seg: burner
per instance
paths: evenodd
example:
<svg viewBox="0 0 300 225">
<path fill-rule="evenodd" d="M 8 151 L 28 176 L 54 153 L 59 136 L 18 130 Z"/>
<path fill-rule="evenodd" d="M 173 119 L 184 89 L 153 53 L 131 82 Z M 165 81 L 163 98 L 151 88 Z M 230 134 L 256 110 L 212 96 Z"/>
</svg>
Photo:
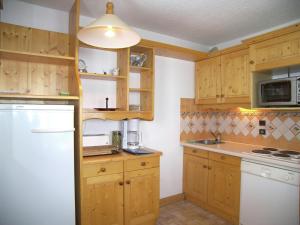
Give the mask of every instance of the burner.
<svg viewBox="0 0 300 225">
<path fill-rule="evenodd" d="M 272 154 L 272 156 L 285 158 L 291 157 L 289 155 L 280 153 L 274 153 L 276 154 Z"/>
<path fill-rule="evenodd" d="M 283 154 L 294 155 L 300 155 L 300 152 L 293 151 L 283 150 L 285 151 L 281 151 L 279 152 Z"/>
<path fill-rule="evenodd" d="M 266 154 L 271 154 L 271 152 L 267 150 L 252 150 L 253 153 Z"/>
<path fill-rule="evenodd" d="M 272 151 L 278 151 L 278 149 L 274 148 L 270 148 L 267 147 L 263 148 L 263 150 Z"/>
</svg>

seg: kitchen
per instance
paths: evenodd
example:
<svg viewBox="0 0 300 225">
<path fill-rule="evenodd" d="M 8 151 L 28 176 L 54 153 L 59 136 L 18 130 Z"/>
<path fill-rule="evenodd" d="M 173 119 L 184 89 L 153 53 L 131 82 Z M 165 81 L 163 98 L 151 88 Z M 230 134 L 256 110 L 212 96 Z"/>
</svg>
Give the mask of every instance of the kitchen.
<svg viewBox="0 0 300 225">
<path fill-rule="evenodd" d="M 299 79 L 300 75 L 299 44 L 300 37 L 298 1 L 283 2 L 277 1 L 258 1 L 238 3 L 211 1 L 205 4 L 194 1 L 190 3 L 156 1 L 152 3 L 137 1 L 126 3 L 122 1 L 78 1 L 5 0 L 1 2 L 0 27 L 0 99 L 0 140 L 3 147 L 0 152 L 2 161 L 0 168 L 1 189 L 0 225 L 67 224 L 73 225 L 114 224 L 229 224 L 252 225 L 299 225 L 299 163 L 300 141 Z M 94 34 L 80 35 L 80 31 L 89 30 L 88 24 L 105 14 L 117 15 L 134 29 L 130 41 L 138 41 L 135 35 L 142 36 L 141 41 L 124 48 L 114 46 L 117 42 L 109 41 L 107 45 L 88 44 Z M 205 26 L 208 20 L 203 21 L 195 14 L 194 30 L 188 26 L 191 20 L 177 13 L 180 8 L 187 11 L 197 9 L 211 21 L 210 27 Z M 187 22 L 184 27 L 177 27 L 166 16 Z M 211 18 L 222 18 L 224 12 L 224 26 Z M 166 20 L 166 27 L 162 24 L 152 25 L 156 21 Z M 252 23 L 241 17 L 245 14 L 252 17 Z M 171 13 L 165 16 L 162 9 L 168 7 Z M 107 36 L 115 35 L 108 26 Z M 92 156 L 109 152 L 118 154 Z M 240 16 L 240 20 L 229 16 Z M 212 31 L 212 23 L 217 27 Z"/>
</svg>

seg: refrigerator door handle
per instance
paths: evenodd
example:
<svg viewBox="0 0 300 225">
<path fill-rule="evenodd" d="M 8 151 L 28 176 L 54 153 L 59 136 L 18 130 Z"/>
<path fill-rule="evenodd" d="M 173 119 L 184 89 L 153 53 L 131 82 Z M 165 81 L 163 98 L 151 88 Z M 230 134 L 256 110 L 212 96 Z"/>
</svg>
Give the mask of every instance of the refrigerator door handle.
<svg viewBox="0 0 300 225">
<path fill-rule="evenodd" d="M 65 129 L 57 129 L 49 128 L 51 129 L 44 128 L 46 129 L 41 128 L 37 128 L 35 129 L 31 129 L 31 132 L 34 133 L 59 133 L 74 132 L 75 130 L 75 128 Z"/>
</svg>

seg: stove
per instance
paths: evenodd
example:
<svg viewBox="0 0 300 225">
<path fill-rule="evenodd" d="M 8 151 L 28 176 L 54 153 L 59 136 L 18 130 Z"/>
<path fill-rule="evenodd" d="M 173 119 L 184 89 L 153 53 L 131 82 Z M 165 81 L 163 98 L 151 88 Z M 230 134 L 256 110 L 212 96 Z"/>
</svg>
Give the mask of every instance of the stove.
<svg viewBox="0 0 300 225">
<path fill-rule="evenodd" d="M 274 165 L 281 165 L 285 167 L 294 168 L 298 168 L 296 169 L 300 170 L 300 152 L 288 150 L 282 150 L 274 148 L 262 148 L 260 149 L 254 149 L 250 152 L 244 153 L 248 156 L 244 158 L 246 158 L 254 160 L 263 162 Z"/>
</svg>

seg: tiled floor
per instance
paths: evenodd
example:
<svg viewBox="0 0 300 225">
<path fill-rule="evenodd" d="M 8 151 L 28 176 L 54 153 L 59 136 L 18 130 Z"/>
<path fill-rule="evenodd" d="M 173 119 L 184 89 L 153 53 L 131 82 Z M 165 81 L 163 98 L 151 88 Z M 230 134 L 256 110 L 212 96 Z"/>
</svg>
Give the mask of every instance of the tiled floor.
<svg viewBox="0 0 300 225">
<path fill-rule="evenodd" d="M 191 203 L 186 201 L 181 201 L 176 203 L 161 207 L 160 212 L 160 216 L 158 220 L 157 225 L 231 225 L 222 219 L 210 213 Z"/>
</svg>

